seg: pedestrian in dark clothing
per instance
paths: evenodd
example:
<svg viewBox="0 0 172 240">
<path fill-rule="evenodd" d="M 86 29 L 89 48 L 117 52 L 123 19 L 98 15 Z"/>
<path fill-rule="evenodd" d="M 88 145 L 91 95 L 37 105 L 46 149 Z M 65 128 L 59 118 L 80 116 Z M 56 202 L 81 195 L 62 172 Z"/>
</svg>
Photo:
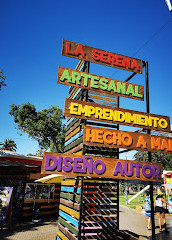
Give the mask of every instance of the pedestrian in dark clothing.
<svg viewBox="0 0 172 240">
<path fill-rule="evenodd" d="M 163 193 L 159 191 L 155 201 L 154 204 L 156 214 L 157 214 L 159 226 L 160 228 L 160 232 L 162 232 L 161 219 L 162 218 L 164 225 L 166 233 L 167 232 L 168 232 L 167 226 L 166 225 L 165 210 L 163 207 L 163 203 L 166 203 L 168 205 L 172 206 L 172 205 L 167 202 L 163 197 Z"/>
</svg>

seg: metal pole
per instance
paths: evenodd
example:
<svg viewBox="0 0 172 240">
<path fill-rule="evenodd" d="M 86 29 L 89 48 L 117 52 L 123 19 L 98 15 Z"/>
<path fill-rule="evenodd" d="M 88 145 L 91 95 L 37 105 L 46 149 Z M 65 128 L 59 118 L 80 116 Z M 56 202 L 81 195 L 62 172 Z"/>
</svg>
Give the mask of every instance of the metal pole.
<svg viewBox="0 0 172 240">
<path fill-rule="evenodd" d="M 81 240 L 81 236 L 82 226 L 82 219 L 83 205 L 83 193 L 84 181 L 84 177 L 81 177 L 81 191 L 80 204 L 79 219 L 79 228 L 78 226 L 79 231 L 78 236 L 78 240 Z"/>
<path fill-rule="evenodd" d="M 153 190 L 153 184 L 150 180 L 149 184 L 150 186 L 150 192 L 151 208 L 151 215 L 152 231 L 152 240 L 153 240 L 157 239 L 155 237 L 155 224 L 154 211 L 154 207 Z M 145 66 L 146 80 L 146 103 L 147 113 L 150 113 L 150 109 L 149 96 L 149 84 L 148 67 L 148 62 L 145 62 Z M 150 163 L 152 159 L 151 152 L 148 152 L 148 160 Z M 151 129 L 147 130 L 147 134 L 150 134 L 150 130 Z"/>
<path fill-rule="evenodd" d="M 117 228 L 119 231 L 119 178 L 117 181 Z M 118 99 L 117 106 L 119 109 L 119 99 L 120 99 L 118 95 Z M 119 160 L 119 149 L 118 147 L 117 157 Z M 119 123 L 117 126 L 117 130 L 119 130 Z"/>
<path fill-rule="evenodd" d="M 127 181 L 125 184 L 125 202 L 127 206 L 128 202 L 128 194 L 127 189 L 128 185 L 127 187 Z"/>
<path fill-rule="evenodd" d="M 79 227 L 78 240 L 81 240 L 82 224 L 83 208 L 83 195 L 84 181 L 84 177 L 81 177 L 81 191 L 80 195 L 81 193 L 80 202 L 80 209 L 79 214 L 80 212 L 79 221 Z M 89 62 L 85 62 L 85 67 L 84 72 L 90 73 L 89 72 L 90 63 Z M 85 90 L 84 92 L 86 101 L 88 101 L 88 90 Z M 83 145 L 83 155 L 85 155 L 86 149 L 85 150 L 85 145 Z M 86 125 L 86 120 L 84 120 L 84 125 Z"/>
</svg>

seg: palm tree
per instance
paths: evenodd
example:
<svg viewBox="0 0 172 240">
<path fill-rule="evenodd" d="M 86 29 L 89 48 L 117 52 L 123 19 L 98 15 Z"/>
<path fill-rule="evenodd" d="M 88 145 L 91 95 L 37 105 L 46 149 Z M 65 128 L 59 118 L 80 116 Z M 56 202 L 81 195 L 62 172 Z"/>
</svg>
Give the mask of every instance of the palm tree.
<svg viewBox="0 0 172 240">
<path fill-rule="evenodd" d="M 6 139 L 5 138 L 4 143 L 0 144 L 2 145 L 1 150 L 5 150 L 16 151 L 17 147 L 16 143 L 11 139 Z"/>
</svg>

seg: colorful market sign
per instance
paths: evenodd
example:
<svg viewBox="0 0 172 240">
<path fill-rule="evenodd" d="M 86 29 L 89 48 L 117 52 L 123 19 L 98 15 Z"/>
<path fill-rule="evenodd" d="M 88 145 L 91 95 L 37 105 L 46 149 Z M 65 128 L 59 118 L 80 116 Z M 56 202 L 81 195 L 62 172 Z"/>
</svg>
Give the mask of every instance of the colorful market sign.
<svg viewBox="0 0 172 240">
<path fill-rule="evenodd" d="M 111 158 L 98 157 L 77 155 L 73 155 L 58 153 L 50 153 L 46 152 L 44 154 L 42 167 L 41 174 L 50 174 L 54 173 L 57 174 L 61 174 L 68 177 L 85 176 L 106 178 L 123 179 L 137 180 L 150 181 L 154 181 L 161 182 L 161 165 L 158 163 L 151 163 L 136 161 L 122 160 Z"/>
<path fill-rule="evenodd" d="M 146 151 L 153 152 L 172 153 L 172 138 L 158 136 L 133 132 L 124 131 L 108 129 L 95 127 L 86 126 L 84 129 L 83 138 L 83 144 L 91 146 L 100 146 L 118 148 L 124 148 L 134 150 Z"/>
<path fill-rule="evenodd" d="M 69 68 L 59 67 L 58 72 L 58 76 L 57 83 L 58 83 L 79 88 L 90 90 L 94 90 L 94 91 L 108 94 L 131 98 L 144 101 L 144 87 L 139 85 L 134 84 L 113 79 L 103 77 L 96 75 L 90 74 L 83 72 L 70 69 Z"/>
<path fill-rule="evenodd" d="M 140 127 L 146 129 L 150 129 L 160 131 L 169 132 L 170 130 L 170 121 L 169 117 L 160 115 L 150 114 L 145 113 L 136 111 L 113 107 L 97 104 L 89 103 L 87 102 L 70 99 L 65 99 L 65 106 L 64 115 L 68 117 L 80 118 L 81 119 L 92 120 L 101 122 L 106 122 L 111 123 L 131 126 L 136 127 Z"/>
<path fill-rule="evenodd" d="M 62 53 L 63 56 L 66 56 L 75 58 L 83 60 L 108 66 L 121 69 L 130 71 L 143 74 L 142 73 L 143 64 L 142 60 L 130 57 L 129 57 L 115 53 L 110 52 L 87 46 L 82 44 L 77 43 L 65 40 L 63 40 Z"/>
</svg>

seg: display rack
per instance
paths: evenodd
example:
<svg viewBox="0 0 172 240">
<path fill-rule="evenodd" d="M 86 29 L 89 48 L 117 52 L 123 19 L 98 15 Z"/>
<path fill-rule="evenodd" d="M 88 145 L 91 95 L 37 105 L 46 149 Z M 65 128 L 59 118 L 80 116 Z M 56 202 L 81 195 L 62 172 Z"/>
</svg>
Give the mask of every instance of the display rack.
<svg viewBox="0 0 172 240">
<path fill-rule="evenodd" d="M 12 199 L 12 194 L 13 188 L 11 187 L 0 187 L 0 224 L 1 230 L 3 229 L 5 221 L 10 221 L 11 219 L 11 213 L 7 214 L 9 209 L 10 209 L 10 207 Z"/>
</svg>

